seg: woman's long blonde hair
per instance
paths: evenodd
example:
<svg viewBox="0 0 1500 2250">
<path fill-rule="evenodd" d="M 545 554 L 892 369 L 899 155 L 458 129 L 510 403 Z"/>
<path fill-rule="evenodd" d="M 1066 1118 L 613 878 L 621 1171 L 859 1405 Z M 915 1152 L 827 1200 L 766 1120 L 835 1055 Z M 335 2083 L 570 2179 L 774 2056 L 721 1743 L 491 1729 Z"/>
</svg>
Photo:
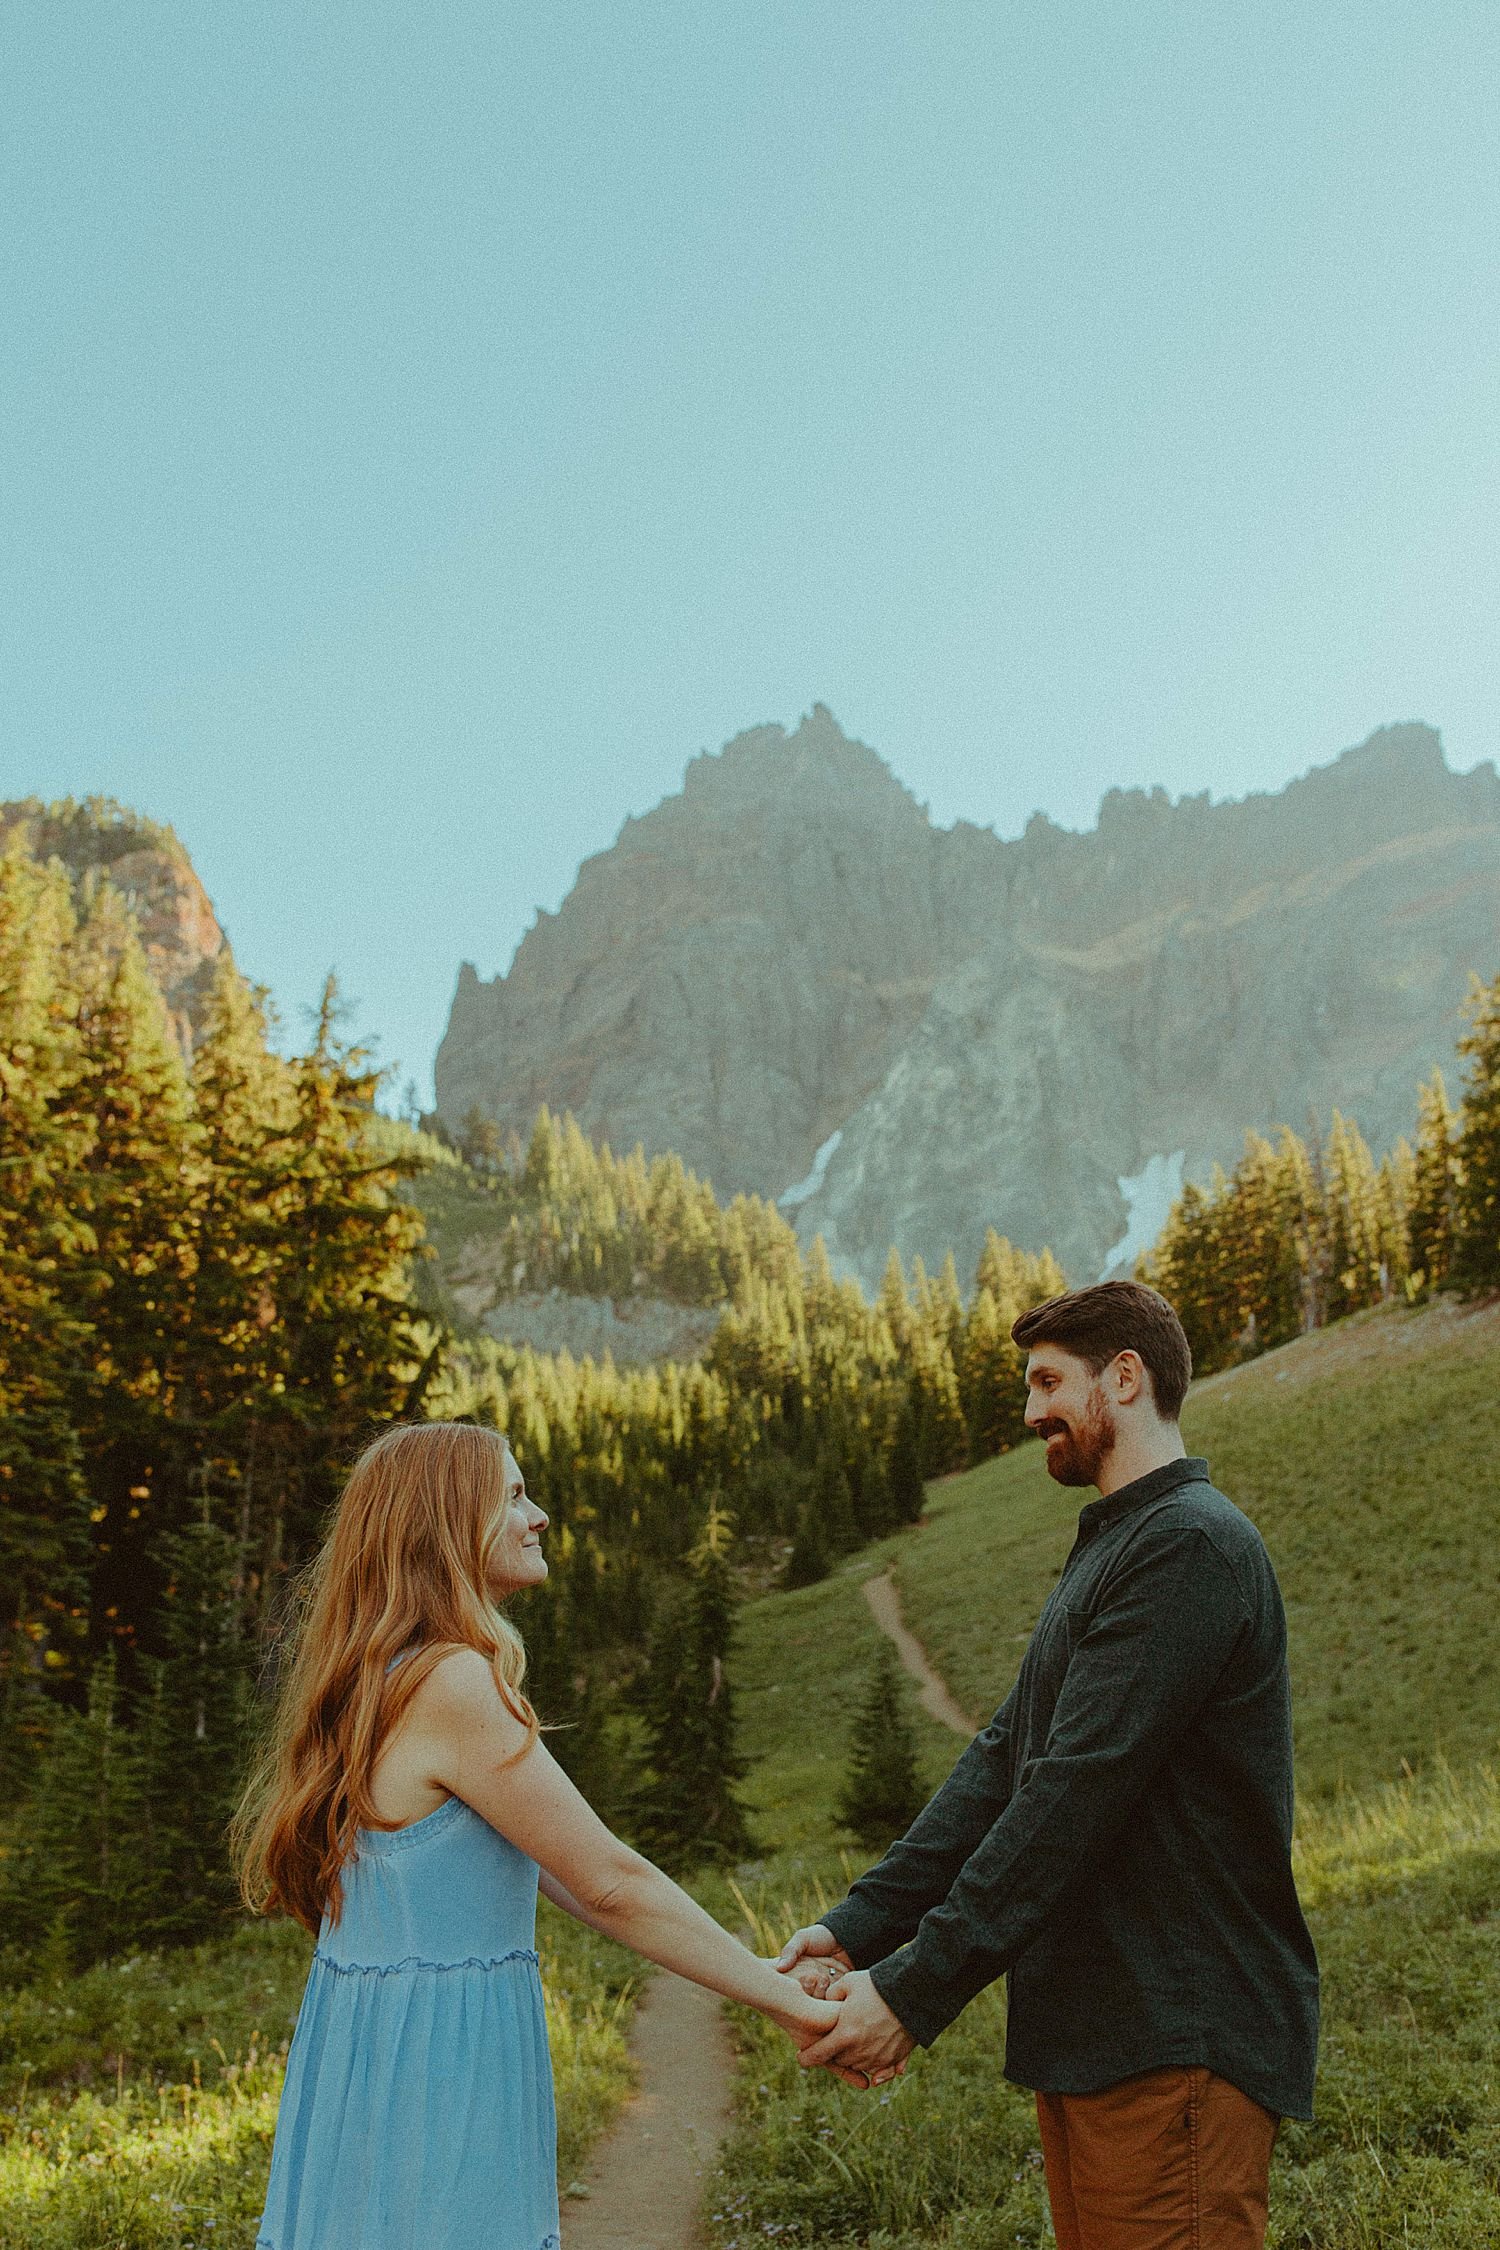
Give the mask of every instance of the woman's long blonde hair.
<svg viewBox="0 0 1500 2250">
<path fill-rule="evenodd" d="M 231 1828 L 231 1845 L 243 1897 L 254 1912 L 288 1912 L 316 1935 L 325 1913 L 336 1923 L 342 1906 L 340 1873 L 360 1828 L 389 1829 L 376 1813 L 370 1787 L 379 1755 L 423 1681 L 446 1653 L 462 1646 L 486 1655 L 502 1695 L 535 1740 L 539 1721 L 522 1691 L 526 1658 L 519 1634 L 495 1606 L 486 1575 L 506 1509 L 506 1442 L 493 1431 L 462 1422 L 392 1427 L 356 1460 L 324 1544 L 300 1585 L 291 1660 L 265 1747 Z M 392 1672 L 391 1661 L 405 1650 L 414 1652 Z"/>
</svg>

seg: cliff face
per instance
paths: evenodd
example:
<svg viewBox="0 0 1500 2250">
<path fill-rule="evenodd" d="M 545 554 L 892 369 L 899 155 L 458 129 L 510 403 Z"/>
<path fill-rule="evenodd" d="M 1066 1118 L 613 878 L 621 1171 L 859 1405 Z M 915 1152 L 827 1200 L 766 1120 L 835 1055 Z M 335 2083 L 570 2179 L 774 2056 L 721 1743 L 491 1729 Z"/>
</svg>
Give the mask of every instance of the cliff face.
<svg viewBox="0 0 1500 2250">
<path fill-rule="evenodd" d="M 874 1283 L 887 1246 L 971 1266 L 989 1224 L 1031 1249 L 1049 1241 L 1079 1279 L 1142 1246 L 1177 1182 L 1236 1156 L 1244 1131 L 1343 1107 L 1381 1148 L 1411 1125 L 1417 1079 L 1451 1055 L 1468 976 L 1500 968 L 1500 783 L 1491 767 L 1453 775 L 1430 728 L 1392 727 L 1280 793 L 1230 804 L 1112 791 L 1091 833 L 1067 834 L 1038 817 L 1015 843 L 969 827 L 938 831 L 871 750 L 847 740 L 821 706 L 792 734 L 761 728 L 689 767 L 685 787 L 585 865 L 563 909 L 528 932 L 509 974 L 484 985 L 465 967 L 438 1062 L 439 1109 L 453 1125 L 475 1106 L 523 1132 L 543 1099 L 620 1147 L 674 1148 L 718 1185 L 779 1195 L 806 1235 L 822 1230 L 841 1265 Z"/>
<path fill-rule="evenodd" d="M 0 803 L 0 845 L 17 826 L 25 826 L 28 846 L 41 859 L 56 857 L 67 866 L 77 890 L 101 875 L 120 891 L 133 911 L 152 975 L 166 1001 L 173 1027 L 185 1053 L 190 1053 L 215 966 L 228 943 L 187 853 L 173 833 L 104 798 L 45 806 L 35 799 Z"/>
<path fill-rule="evenodd" d="M 792 736 L 762 728 L 689 765 L 682 793 L 625 827 L 612 849 L 585 862 L 560 915 L 544 915 L 524 939 L 509 975 L 484 984 L 464 965 L 437 1063 L 438 1110 L 453 1125 L 475 1106 L 524 1132 L 542 1101 L 567 1109 L 616 1148 L 676 1149 L 723 1192 L 783 1187 L 806 1171 L 815 1150 L 883 1080 L 892 1055 L 914 1031 L 954 952 L 970 950 L 996 839 L 976 830 L 940 833 L 872 751 L 846 739 L 820 706 Z"/>
</svg>

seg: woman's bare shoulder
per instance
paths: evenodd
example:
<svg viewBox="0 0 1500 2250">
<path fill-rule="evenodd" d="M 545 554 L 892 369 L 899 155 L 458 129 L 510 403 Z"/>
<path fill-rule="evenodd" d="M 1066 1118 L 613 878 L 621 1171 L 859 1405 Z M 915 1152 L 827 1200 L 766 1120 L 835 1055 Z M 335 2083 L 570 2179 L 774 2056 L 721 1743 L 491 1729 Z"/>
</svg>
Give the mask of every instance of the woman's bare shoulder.
<svg viewBox="0 0 1500 2250">
<path fill-rule="evenodd" d="M 517 1744 L 526 1739 L 529 1731 L 501 1690 L 490 1660 L 478 1649 L 457 1646 L 442 1654 L 420 1686 L 415 1700 L 425 1722 L 446 1732 L 451 1729 L 470 1734 L 479 1729 Z"/>
</svg>

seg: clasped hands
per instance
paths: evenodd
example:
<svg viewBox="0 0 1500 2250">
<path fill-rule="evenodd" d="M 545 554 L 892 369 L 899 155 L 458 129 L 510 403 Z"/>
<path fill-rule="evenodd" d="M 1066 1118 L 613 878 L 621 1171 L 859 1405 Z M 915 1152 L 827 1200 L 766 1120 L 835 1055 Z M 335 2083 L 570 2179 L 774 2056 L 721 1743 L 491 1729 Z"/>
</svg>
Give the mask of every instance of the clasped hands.
<svg viewBox="0 0 1500 2250">
<path fill-rule="evenodd" d="M 836 2026 L 800 2048 L 799 2063 L 802 2068 L 826 2067 L 848 2084 L 865 2090 L 883 2084 L 903 2072 L 915 2042 L 874 1987 L 868 1971 L 857 1971 L 826 1925 L 817 1924 L 796 1931 L 773 1963 L 779 1972 L 794 1978 L 809 1995 L 835 2003 L 841 2011 Z"/>
</svg>

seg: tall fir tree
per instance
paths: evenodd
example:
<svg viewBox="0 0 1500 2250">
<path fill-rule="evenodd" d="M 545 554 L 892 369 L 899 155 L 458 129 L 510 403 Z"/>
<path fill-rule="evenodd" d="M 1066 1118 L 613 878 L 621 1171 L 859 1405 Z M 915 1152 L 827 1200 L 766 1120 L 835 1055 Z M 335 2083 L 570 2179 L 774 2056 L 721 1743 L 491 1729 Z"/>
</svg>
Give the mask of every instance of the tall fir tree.
<svg viewBox="0 0 1500 2250">
<path fill-rule="evenodd" d="M 146 1888 L 145 1930 L 156 1942 L 178 1941 L 206 1934 L 236 1909 L 237 1898 L 223 1842 L 242 1782 L 253 1694 L 254 1647 L 242 1618 L 237 1544 L 233 1533 L 215 1524 L 205 1493 L 198 1521 L 159 1540 L 157 1558 L 164 1582 L 156 1633 L 164 1654 L 145 1660 L 142 1708 L 136 1735 L 141 1821 L 140 1860 Z"/>
<path fill-rule="evenodd" d="M 1457 1153 L 1460 1175 L 1457 1191 L 1457 1233 L 1452 1264 L 1453 1279 L 1467 1291 L 1487 1290 L 1500 1286 L 1500 978 L 1486 987 L 1476 978 L 1467 1007 L 1468 1026 L 1458 1048 L 1465 1061 L 1460 1132 Z"/>
<path fill-rule="evenodd" d="M 870 1670 L 850 1739 L 845 1777 L 837 1804 L 837 1818 L 868 1849 L 878 1851 L 905 1833 L 928 1800 L 918 1772 L 915 1733 L 903 1695 L 897 1665 L 888 1643 L 882 1643 Z"/>
<path fill-rule="evenodd" d="M 64 1667 L 82 1642 L 90 1536 L 89 1505 L 73 1408 L 76 1379 L 91 1333 L 68 1286 L 68 1270 L 88 1239 L 73 1207 L 73 1183 L 93 1130 L 74 1098 L 80 1067 L 76 992 L 67 973 L 75 931 L 67 878 L 59 865 L 39 866 L 18 829 L 0 852 L 0 1784 L 10 1796 L 23 1781 L 46 1714 L 38 1693 L 49 1666 Z"/>
<path fill-rule="evenodd" d="M 694 1556 L 688 1583 L 676 1600 L 665 1604 L 653 1638 L 642 1704 L 646 1724 L 648 1770 L 635 1804 L 635 1826 L 645 1848 L 672 1871 L 686 1871 L 706 1863 L 725 1864 L 744 1858 L 753 1847 L 746 1813 L 736 1788 L 748 1769 L 737 1745 L 732 1693 L 728 1673 L 736 1599 L 727 1561 L 730 1527 L 727 1518 L 714 1506 Z"/>
<path fill-rule="evenodd" d="M 186 1071 L 127 906 L 111 885 L 91 885 L 76 947 L 81 1063 L 78 1098 L 94 1121 L 90 1144 L 73 1181 L 74 1208 L 87 1231 L 87 1249 L 73 1264 L 70 1283 L 91 1326 L 91 1348 L 74 1388 L 74 1417 L 81 1435 L 95 1527 L 90 1633 L 97 1647 L 112 1639 L 133 1648 L 155 1597 L 150 1540 L 182 1503 L 183 1475 L 171 1428 L 178 1411 L 176 1352 L 184 1285 L 193 1263 L 190 1213 L 197 1157 Z"/>
<path fill-rule="evenodd" d="M 1450 1274 L 1458 1228 L 1463 1173 L 1460 1152 L 1461 1122 L 1450 1101 L 1441 1069 L 1419 1088 L 1417 1132 L 1407 1226 L 1409 1265 L 1414 1289 L 1428 1294 L 1444 1286 Z"/>
<path fill-rule="evenodd" d="M 925 1506 L 925 1498 L 919 1404 L 909 1391 L 896 1415 L 887 1470 L 887 1485 L 893 1522 L 897 1527 L 918 1522 Z"/>
<path fill-rule="evenodd" d="M 1330 1293 L 1325 1317 L 1338 1318 L 1380 1303 L 1389 1292 L 1382 1261 L 1382 1222 L 1378 1173 L 1370 1149 L 1356 1126 L 1335 1109 L 1323 1157 Z"/>
<path fill-rule="evenodd" d="M 11 1853 L 0 1871 L 0 1908 L 10 1940 L 39 1948 L 45 1941 L 58 1964 L 78 1968 L 114 1955 L 140 1940 L 148 1909 L 147 1874 L 140 1855 L 141 1805 L 139 1745 L 125 1721 L 115 1648 L 111 1646 L 93 1664 L 85 1709 L 53 1707 L 34 1785 Z"/>
</svg>

